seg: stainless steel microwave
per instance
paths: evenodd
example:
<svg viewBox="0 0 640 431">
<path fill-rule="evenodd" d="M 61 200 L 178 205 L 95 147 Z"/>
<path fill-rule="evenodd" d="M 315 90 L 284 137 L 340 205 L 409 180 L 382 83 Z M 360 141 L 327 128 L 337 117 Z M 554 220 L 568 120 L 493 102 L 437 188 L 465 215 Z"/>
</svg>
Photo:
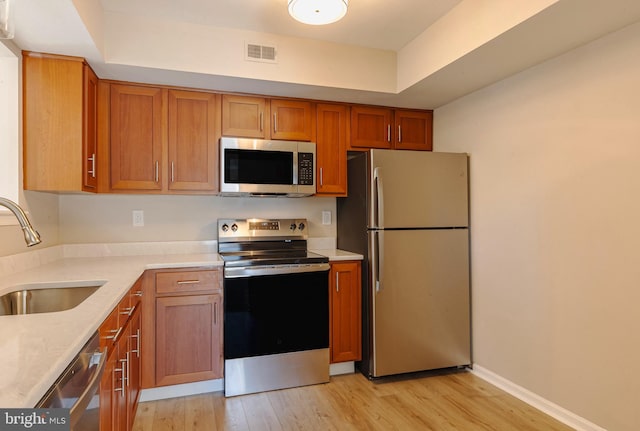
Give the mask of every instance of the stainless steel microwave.
<svg viewBox="0 0 640 431">
<path fill-rule="evenodd" d="M 315 169 L 316 147 L 315 143 L 308 142 L 236 138 L 222 137 L 220 141 L 220 196 L 278 196 L 299 197 L 313 195 L 315 191 Z"/>
</svg>

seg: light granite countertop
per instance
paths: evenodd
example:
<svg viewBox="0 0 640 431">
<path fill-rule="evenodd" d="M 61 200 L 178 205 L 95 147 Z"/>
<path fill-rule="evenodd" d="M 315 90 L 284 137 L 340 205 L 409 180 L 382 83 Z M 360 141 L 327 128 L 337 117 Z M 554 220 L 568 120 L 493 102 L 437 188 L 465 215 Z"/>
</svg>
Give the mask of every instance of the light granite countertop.
<svg viewBox="0 0 640 431">
<path fill-rule="evenodd" d="M 224 264 L 217 253 L 186 253 L 184 254 L 86 257 L 67 257 L 26 270 L 0 277 L 0 295 L 18 289 L 22 286 L 42 283 L 80 281 L 100 281 L 105 283 L 96 292 L 75 308 L 61 312 L 11 316 L 0 316 L 0 408 L 34 407 L 78 352 L 145 270 L 163 268 L 181 268 L 201 266 L 219 267 Z M 331 249 L 321 249 L 314 252 L 327 256 L 333 261 L 362 259 L 362 255 Z"/>
</svg>

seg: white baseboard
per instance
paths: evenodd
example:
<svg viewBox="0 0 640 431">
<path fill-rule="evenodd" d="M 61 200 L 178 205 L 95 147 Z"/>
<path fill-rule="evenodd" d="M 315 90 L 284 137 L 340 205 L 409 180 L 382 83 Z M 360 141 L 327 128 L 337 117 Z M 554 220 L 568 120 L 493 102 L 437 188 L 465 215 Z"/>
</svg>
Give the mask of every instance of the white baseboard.
<svg viewBox="0 0 640 431">
<path fill-rule="evenodd" d="M 146 389 L 142 390 L 140 397 L 140 402 L 160 400 L 163 399 L 187 396 L 224 390 L 224 379 L 215 379 L 206 381 L 168 386 Z"/>
<path fill-rule="evenodd" d="M 606 429 L 599 426 L 544 398 L 510 381 L 481 366 L 474 364 L 472 371 L 475 375 L 521 400 L 578 431 L 607 431 Z"/>
<path fill-rule="evenodd" d="M 347 362 L 330 364 L 330 375 L 332 376 L 337 375 L 355 373 L 355 366 L 353 361 Z"/>
<path fill-rule="evenodd" d="M 224 390 L 224 379 L 217 379 L 205 381 L 146 389 L 142 390 L 139 401 L 141 402 L 152 401 L 171 398 L 187 396 Z M 330 364 L 330 375 L 336 375 L 352 373 L 355 371 L 354 362 L 343 362 L 345 363 Z"/>
</svg>

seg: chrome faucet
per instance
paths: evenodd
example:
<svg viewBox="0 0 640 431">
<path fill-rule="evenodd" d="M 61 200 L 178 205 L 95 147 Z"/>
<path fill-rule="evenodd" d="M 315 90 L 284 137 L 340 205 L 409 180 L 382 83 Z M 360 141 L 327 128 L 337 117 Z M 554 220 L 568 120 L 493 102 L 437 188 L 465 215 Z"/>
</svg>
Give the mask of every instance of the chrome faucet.
<svg viewBox="0 0 640 431">
<path fill-rule="evenodd" d="M 0 206 L 3 206 L 9 209 L 16 217 L 23 231 L 25 239 L 27 246 L 32 246 L 40 243 L 41 241 L 39 233 L 33 228 L 27 216 L 24 211 L 19 205 L 12 201 L 8 199 L 0 197 Z"/>
</svg>

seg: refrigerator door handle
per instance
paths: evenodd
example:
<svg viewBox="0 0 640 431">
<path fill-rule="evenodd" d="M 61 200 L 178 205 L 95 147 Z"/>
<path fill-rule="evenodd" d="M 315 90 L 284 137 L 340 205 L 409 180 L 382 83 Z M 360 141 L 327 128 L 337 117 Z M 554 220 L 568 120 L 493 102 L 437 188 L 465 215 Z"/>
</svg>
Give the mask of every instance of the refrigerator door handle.
<svg viewBox="0 0 640 431">
<path fill-rule="evenodd" d="M 382 171 L 380 167 L 376 167 L 374 170 L 374 197 L 376 205 L 375 206 L 375 215 L 374 226 L 380 228 L 384 228 L 384 196 L 383 192 Z"/>
<path fill-rule="evenodd" d="M 377 231 L 374 233 L 373 256 L 373 273 L 375 278 L 374 281 L 376 293 L 378 293 L 383 289 L 383 285 L 382 281 L 383 277 L 384 259 L 384 255 L 383 251 L 384 247 L 384 235 L 382 231 Z"/>
</svg>

